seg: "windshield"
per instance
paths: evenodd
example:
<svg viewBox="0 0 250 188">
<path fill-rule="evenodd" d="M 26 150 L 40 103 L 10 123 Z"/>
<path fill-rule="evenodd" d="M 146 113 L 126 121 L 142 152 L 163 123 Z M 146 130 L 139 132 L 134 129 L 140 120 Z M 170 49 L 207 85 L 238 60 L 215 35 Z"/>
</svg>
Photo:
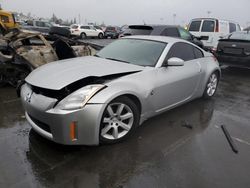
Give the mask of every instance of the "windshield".
<svg viewBox="0 0 250 188">
<path fill-rule="evenodd" d="M 230 37 L 227 38 L 231 39 L 240 40 L 245 40 L 250 41 L 250 33 L 246 31 L 247 32 L 235 32 L 228 36 Z"/>
<path fill-rule="evenodd" d="M 103 58 L 115 60 L 142 66 L 149 66 L 154 67 L 166 46 L 168 44 L 161 42 L 153 41 L 137 39 L 121 39 L 112 43 L 106 47 L 101 50 L 96 56 Z"/>
</svg>

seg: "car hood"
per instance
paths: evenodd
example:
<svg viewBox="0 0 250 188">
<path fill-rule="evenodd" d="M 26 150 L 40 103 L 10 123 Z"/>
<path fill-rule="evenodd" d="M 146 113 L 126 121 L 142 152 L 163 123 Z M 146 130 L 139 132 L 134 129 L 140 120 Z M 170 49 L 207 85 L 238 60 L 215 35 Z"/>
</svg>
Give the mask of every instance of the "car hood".
<svg viewBox="0 0 250 188">
<path fill-rule="evenodd" d="M 65 87 L 70 84 L 82 79 L 89 77 L 99 77 L 117 74 L 123 73 L 127 73 L 140 71 L 144 69 L 144 67 L 126 63 L 110 60 L 105 59 L 97 57 L 90 56 L 81 57 L 53 62 L 54 63 L 49 63 L 38 68 L 31 72 L 28 77 L 26 77 L 25 81 L 30 84 L 37 87 L 55 90 L 59 90 Z"/>
</svg>

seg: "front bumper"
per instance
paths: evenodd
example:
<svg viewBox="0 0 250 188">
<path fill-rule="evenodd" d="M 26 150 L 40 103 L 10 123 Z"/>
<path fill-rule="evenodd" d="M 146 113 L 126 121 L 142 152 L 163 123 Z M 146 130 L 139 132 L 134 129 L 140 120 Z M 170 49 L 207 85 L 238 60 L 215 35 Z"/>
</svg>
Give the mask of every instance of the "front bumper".
<svg viewBox="0 0 250 188">
<path fill-rule="evenodd" d="M 30 91 L 29 88 L 24 85 L 21 91 L 21 99 L 23 106 L 25 110 L 26 119 L 35 131 L 42 136 L 57 143 L 65 145 L 99 145 L 99 127 L 104 109 L 105 109 L 105 104 L 87 104 L 83 109 L 72 111 L 59 110 L 55 110 L 52 106 L 55 104 L 56 100 L 34 93 L 33 92 L 31 96 L 28 101 L 26 96 L 28 96 Z M 75 131 L 77 136 L 77 138 L 72 140 L 70 133 L 70 126 L 72 122 L 76 122 L 76 127 Z"/>
</svg>

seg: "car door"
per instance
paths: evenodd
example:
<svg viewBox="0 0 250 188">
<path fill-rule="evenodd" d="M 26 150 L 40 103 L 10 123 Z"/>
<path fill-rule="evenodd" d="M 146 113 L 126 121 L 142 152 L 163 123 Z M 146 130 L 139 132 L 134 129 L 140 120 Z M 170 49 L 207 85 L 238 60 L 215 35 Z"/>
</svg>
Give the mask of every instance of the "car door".
<svg viewBox="0 0 250 188">
<path fill-rule="evenodd" d="M 97 29 L 95 27 L 91 26 L 90 27 L 91 36 L 96 37 L 97 37 L 99 33 Z"/>
<path fill-rule="evenodd" d="M 92 36 L 92 33 L 89 26 L 81 26 L 81 34 L 83 32 L 88 36 Z"/>
<path fill-rule="evenodd" d="M 166 57 L 166 60 L 171 59 L 169 58 L 175 57 L 179 58 L 185 61 L 183 66 L 165 66 L 160 68 L 156 71 L 155 82 L 154 81 L 155 87 L 153 93 L 154 93 L 153 98 L 154 107 L 156 112 L 160 112 L 172 107 L 180 104 L 192 98 L 195 92 L 200 81 L 201 73 L 201 66 L 199 62 L 194 53 L 194 46 L 187 43 L 182 42 L 178 42 L 173 45 L 170 49 Z"/>
</svg>

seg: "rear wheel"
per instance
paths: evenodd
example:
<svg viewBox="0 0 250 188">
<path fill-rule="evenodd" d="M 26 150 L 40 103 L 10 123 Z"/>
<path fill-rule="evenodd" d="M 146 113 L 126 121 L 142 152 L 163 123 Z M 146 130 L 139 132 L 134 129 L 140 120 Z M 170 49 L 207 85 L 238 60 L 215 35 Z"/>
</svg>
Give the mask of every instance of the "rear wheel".
<svg viewBox="0 0 250 188">
<path fill-rule="evenodd" d="M 210 76 L 206 85 L 206 88 L 203 95 L 204 98 L 209 98 L 213 97 L 217 89 L 219 78 L 219 76 L 217 72 L 213 72 Z"/>
<path fill-rule="evenodd" d="M 108 104 L 103 114 L 103 115 L 100 127 L 100 142 L 103 143 L 107 144 L 116 143 L 125 139 L 134 131 L 139 122 L 139 111 L 135 103 L 130 99 L 126 97 L 119 97 Z"/>
<path fill-rule="evenodd" d="M 81 39 L 86 39 L 87 37 L 88 36 L 84 33 L 81 33 L 80 36 Z"/>
</svg>

